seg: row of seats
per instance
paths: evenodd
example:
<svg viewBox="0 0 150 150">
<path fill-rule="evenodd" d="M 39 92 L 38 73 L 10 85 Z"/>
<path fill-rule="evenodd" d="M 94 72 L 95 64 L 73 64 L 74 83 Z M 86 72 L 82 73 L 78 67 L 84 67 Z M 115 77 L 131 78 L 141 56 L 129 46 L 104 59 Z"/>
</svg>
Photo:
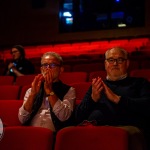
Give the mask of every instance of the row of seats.
<svg viewBox="0 0 150 150">
<path fill-rule="evenodd" d="M 32 86 L 28 85 L 25 85 L 21 87 L 22 86 L 14 85 L 0 85 L 0 100 L 23 100 L 24 98 L 25 93 L 27 90 L 28 89 Z M 83 98 L 91 84 L 90 82 L 80 82 L 71 84 L 70 85 L 76 89 L 76 104 L 80 103 L 80 102 Z"/>
<path fill-rule="evenodd" d="M 80 72 L 76 73 L 70 72 L 63 74 L 67 76 L 62 76 L 61 80 L 70 85 L 76 89 L 76 93 L 77 97 L 76 98 L 76 104 L 79 104 L 80 102 L 83 98 L 91 84 L 91 81 L 94 78 L 99 76 L 103 78 L 103 80 L 106 76 L 106 72 L 103 72 L 103 74 L 99 71 L 100 72 L 95 72 L 91 73 L 89 78 L 90 80 L 90 81 L 87 82 L 86 77 L 87 79 L 87 74 L 84 72 Z M 6 85 L 0 84 L 0 100 L 6 99 L 5 100 L 11 99 L 13 100 L 17 99 L 19 100 L 23 100 L 25 93 L 27 90 L 27 89 L 31 87 L 31 83 L 35 75 L 31 76 L 21 76 L 20 80 L 20 84 L 13 85 L 13 84 Z M 148 70 L 135 70 L 131 72 L 130 76 L 139 77 L 143 77 L 149 80 L 150 82 L 150 69 Z M 0 81 L 3 81 L 4 81 L 4 79 L 2 80 L 3 76 L 2 75 L 2 79 L 0 76 Z M 7 77 L 12 77 L 10 76 L 4 76 Z M 28 77 L 30 77 L 29 79 L 28 81 Z M 7 79 L 6 81 L 8 81 Z M 8 82 L 6 83 L 8 84 Z"/>
<path fill-rule="evenodd" d="M 1 141 L 0 142 L 0 149 L 3 150 L 11 149 L 12 150 L 47 150 L 79 150 L 83 149 L 90 150 L 92 149 L 97 150 L 101 149 L 104 150 L 112 149 L 110 150 L 128 150 L 128 135 L 126 131 L 120 128 L 118 128 L 110 126 L 91 126 L 93 125 L 85 126 L 73 126 L 64 128 L 58 131 L 56 135 L 50 130 L 45 128 L 26 126 L 22 126 L 18 119 L 18 111 L 21 105 L 22 105 L 22 101 L 14 100 L 1 100 L 0 103 L 0 118 L 3 122 L 4 130 Z"/>
<path fill-rule="evenodd" d="M 3 150 L 9 150 L 7 149 L 16 150 L 84 150 L 82 149 L 91 150 L 91 149 L 98 150 L 110 150 L 108 149 L 115 150 L 128 150 L 128 135 L 126 131 L 120 128 L 116 128 L 111 126 L 103 126 L 83 127 L 72 127 L 64 128 L 57 132 L 56 137 L 54 135 L 52 131 L 48 129 L 44 128 L 36 127 L 25 127 L 17 126 L 19 127 L 14 126 L 16 127 L 5 127 L 4 132 L 3 138 L 1 140 L 0 145 L 0 149 Z M 53 139 L 55 138 L 56 140 Z M 109 145 L 108 143 L 109 140 Z"/>
<path fill-rule="evenodd" d="M 137 50 L 135 49 L 139 49 L 144 46 L 149 42 L 149 38 L 134 38 L 129 40 L 127 39 L 123 39 L 109 40 L 99 41 L 79 42 L 73 43 L 57 44 L 45 45 L 27 46 L 23 46 L 25 47 L 26 55 L 30 58 L 40 56 L 44 53 L 48 51 L 54 51 L 60 53 L 61 55 L 68 54 L 75 54 L 77 55 L 89 53 L 91 54 L 94 53 L 100 53 L 102 54 L 108 49 L 115 46 L 119 46 L 123 47 L 128 50 L 127 51 L 131 52 Z M 4 50 L 1 55 L 3 56 L 0 56 L 6 59 L 7 58 L 11 58 L 10 51 L 11 50 L 4 49 Z M 35 52 L 36 50 L 36 54 Z"/>
<path fill-rule="evenodd" d="M 92 55 L 86 54 L 88 55 L 80 55 L 80 57 L 72 56 L 74 55 L 63 56 L 64 62 L 64 67 L 66 72 L 76 72 L 80 71 L 91 72 L 95 71 L 104 70 L 104 56 L 99 54 L 90 54 Z M 136 52 L 131 55 L 133 56 L 130 56 L 130 65 L 129 70 L 138 69 L 150 69 L 150 53 L 148 56 L 146 53 L 146 55 Z M 41 61 L 39 60 L 42 58 L 38 57 L 36 58 L 31 58 L 29 59 L 33 64 L 35 67 L 35 74 L 40 73 L 40 65 Z M 0 74 L 1 76 L 4 72 L 5 67 L 8 62 L 10 62 L 9 58 L 5 63 L 0 63 L 1 64 L 0 70 Z"/>
<path fill-rule="evenodd" d="M 106 77 L 106 71 L 102 70 L 104 71 L 100 70 L 102 71 L 94 71 L 89 73 L 85 72 L 63 72 L 60 76 L 60 78 L 64 83 L 69 84 L 81 82 L 91 82 L 93 78 L 98 77 L 98 76 L 102 78 L 103 79 L 107 78 Z M 36 75 L 34 74 L 30 75 L 22 76 L 17 77 L 15 83 L 14 82 L 14 78 L 11 76 L 0 76 L 0 85 L 15 85 L 13 84 L 21 86 L 27 85 L 31 85 L 31 84 L 33 80 Z M 135 69 L 131 71 L 130 71 L 129 75 L 131 76 L 138 77 L 143 77 L 149 80 L 150 80 L 150 69 Z"/>
<path fill-rule="evenodd" d="M 70 72 L 75 72 L 80 71 L 91 72 L 100 70 L 104 70 L 104 52 L 103 54 L 95 53 L 96 52 L 89 54 L 82 54 L 77 56 L 69 53 L 69 54 L 62 55 L 62 56 L 64 60 L 64 65 L 65 71 Z M 138 69 L 150 69 L 150 49 L 146 51 L 145 50 L 143 46 L 143 49 L 140 51 L 134 51 L 131 53 L 130 54 L 130 65 L 129 70 Z M 40 69 L 41 57 L 33 57 L 29 59 L 32 62 L 35 67 L 35 74 L 40 73 Z M 4 71 L 6 66 L 10 60 L 8 57 L 5 61 L 2 59 L 0 59 L 0 75 L 3 75 Z"/>
</svg>

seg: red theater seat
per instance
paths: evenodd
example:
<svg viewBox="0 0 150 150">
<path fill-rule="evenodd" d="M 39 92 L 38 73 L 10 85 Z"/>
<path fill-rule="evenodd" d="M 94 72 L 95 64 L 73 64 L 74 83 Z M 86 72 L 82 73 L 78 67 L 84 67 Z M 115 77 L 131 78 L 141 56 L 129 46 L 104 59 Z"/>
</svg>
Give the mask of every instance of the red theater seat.
<svg viewBox="0 0 150 150">
<path fill-rule="evenodd" d="M 94 77 L 95 78 L 99 77 L 103 79 L 103 80 L 106 79 L 106 75 L 107 75 L 106 71 L 100 70 L 102 71 L 98 71 L 90 72 L 88 80 L 90 83 Z"/>
<path fill-rule="evenodd" d="M 76 89 L 76 104 L 79 104 L 84 97 L 89 88 L 91 84 L 91 82 L 77 82 L 79 83 L 74 83 L 70 85 Z"/>
<path fill-rule="evenodd" d="M 13 85 L 14 77 L 12 76 L 0 76 L 0 85 Z"/>
<path fill-rule="evenodd" d="M 17 100 L 19 95 L 20 90 L 20 86 L 16 85 L 0 85 L 0 100 L 7 100 L 12 99 Z"/>
<path fill-rule="evenodd" d="M 15 84 L 20 86 L 29 85 L 30 83 L 30 86 L 33 81 L 36 75 L 34 74 L 30 75 L 18 76 L 16 79 L 16 83 Z"/>
<path fill-rule="evenodd" d="M 133 70 L 130 72 L 130 76 L 135 77 L 142 77 L 150 81 L 150 69 L 135 69 L 137 70 Z"/>
<path fill-rule="evenodd" d="M 69 65 L 66 64 L 64 65 L 63 65 L 65 73 L 66 72 L 71 72 L 72 68 L 71 69 L 71 65 L 67 64 Z"/>
<path fill-rule="evenodd" d="M 0 117 L 2 120 L 5 126 L 17 126 L 21 125 L 21 124 L 18 118 L 18 113 L 19 109 L 21 106 L 23 102 L 22 100 L 0 100 Z"/>
<path fill-rule="evenodd" d="M 149 38 L 134 38 L 129 40 L 129 44 L 134 44 L 136 48 L 137 47 L 141 48 L 139 47 L 144 46 L 149 42 Z"/>
<path fill-rule="evenodd" d="M 108 126 L 89 126 L 85 127 L 68 127 L 61 130 L 57 133 L 56 137 L 55 150 L 128 150 L 128 135 L 126 131 L 122 129 L 114 127 Z"/>
<path fill-rule="evenodd" d="M 140 69 L 140 61 L 134 60 L 130 60 L 129 69 L 128 67 L 129 72 L 136 69 Z"/>
<path fill-rule="evenodd" d="M 64 83 L 69 84 L 80 82 L 86 82 L 87 80 L 87 73 L 85 72 L 63 72 L 60 76 L 60 78 Z"/>
<path fill-rule="evenodd" d="M 93 45 L 98 44 L 100 46 L 108 46 L 109 44 L 110 43 L 106 40 L 102 41 L 93 41 L 92 40 L 91 45 L 95 44 Z"/>
<path fill-rule="evenodd" d="M 129 40 L 128 42 L 128 39 L 119 39 L 121 40 L 117 39 L 119 40 L 111 40 L 109 43 L 110 47 L 120 46 L 124 46 L 124 45 L 128 44 Z"/>
<path fill-rule="evenodd" d="M 146 59 L 144 60 L 142 60 L 141 63 L 141 69 L 150 69 L 150 60 Z M 150 58 L 149 57 L 149 59 L 150 59 Z"/>
<path fill-rule="evenodd" d="M 53 140 L 53 132 L 50 130 L 45 128 L 37 127 L 25 127 L 21 126 L 23 127 L 6 127 L 4 130 L 4 134 L 0 142 L 0 149 L 3 150 L 52 150 Z"/>
<path fill-rule="evenodd" d="M 77 64 L 73 66 L 73 71 L 77 71 L 76 72 L 80 71 L 89 72 L 87 73 L 95 71 L 104 70 L 104 63 L 102 62 L 98 62 L 100 63 L 95 63 L 81 64 Z"/>
<path fill-rule="evenodd" d="M 23 100 L 26 92 L 31 86 L 32 85 L 25 85 L 21 87 L 21 89 L 19 97 L 20 100 Z"/>
</svg>

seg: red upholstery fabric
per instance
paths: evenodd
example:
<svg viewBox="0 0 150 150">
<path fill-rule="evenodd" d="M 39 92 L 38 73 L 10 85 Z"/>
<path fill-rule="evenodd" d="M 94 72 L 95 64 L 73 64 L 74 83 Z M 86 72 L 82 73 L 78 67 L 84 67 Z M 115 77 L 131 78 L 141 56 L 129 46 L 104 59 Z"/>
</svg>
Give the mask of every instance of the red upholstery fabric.
<svg viewBox="0 0 150 150">
<path fill-rule="evenodd" d="M 22 100 L 23 100 L 26 92 L 31 86 L 32 85 L 25 85 L 23 86 L 22 87 L 20 93 L 19 99 Z"/>
<path fill-rule="evenodd" d="M 73 71 L 79 72 L 77 71 L 91 72 L 95 71 L 104 70 L 104 63 L 102 62 L 98 62 L 100 63 L 90 63 L 86 64 L 88 63 L 84 64 L 77 64 L 73 66 Z"/>
<path fill-rule="evenodd" d="M 150 69 L 135 69 L 137 70 L 133 70 L 130 72 L 130 76 L 137 77 L 141 77 L 145 78 L 150 81 Z"/>
<path fill-rule="evenodd" d="M 141 63 L 141 69 L 150 69 L 150 60 L 145 59 L 145 61 L 144 59 Z"/>
<path fill-rule="evenodd" d="M 85 127 L 71 127 L 65 128 L 59 131 L 56 136 L 55 150 L 127 150 L 128 148 L 128 136 L 127 131 L 124 130 L 119 128 L 108 126 L 87 126 Z"/>
<path fill-rule="evenodd" d="M 13 85 L 14 77 L 12 76 L 0 76 L 0 85 Z"/>
<path fill-rule="evenodd" d="M 85 72 L 63 72 L 60 76 L 60 78 L 64 83 L 69 84 L 80 82 L 85 82 L 87 79 L 87 73 Z"/>
<path fill-rule="evenodd" d="M 0 85 L 0 100 L 5 100 L 14 99 L 14 100 L 18 99 L 19 94 L 20 90 L 20 86 L 14 85 Z"/>
<path fill-rule="evenodd" d="M 0 149 L 3 150 L 52 150 L 53 134 L 54 133 L 50 130 L 45 128 L 35 127 L 19 127 L 15 126 L 17 127 L 8 127 L 4 128 L 4 134 L 2 139 L 0 142 Z"/>
<path fill-rule="evenodd" d="M 65 64 L 67 65 L 63 65 L 65 72 L 71 72 L 71 65 L 69 65 Z"/>
<path fill-rule="evenodd" d="M 14 126 L 21 125 L 21 124 L 18 118 L 18 113 L 19 109 L 21 106 L 23 102 L 24 101 L 18 100 L 0 100 L 0 117 L 1 119 L 4 124 L 4 125 L 9 126 Z"/>
<path fill-rule="evenodd" d="M 36 75 L 34 74 L 30 75 L 20 76 L 16 78 L 16 85 L 22 86 L 27 85 L 31 84 L 30 85 L 31 85 L 32 81 L 33 81 Z"/>
<path fill-rule="evenodd" d="M 134 47 L 140 48 L 141 46 L 145 46 L 149 41 L 149 38 L 133 38 L 129 40 L 129 46 L 131 44 L 136 46 Z"/>
<path fill-rule="evenodd" d="M 127 44 L 128 44 L 129 40 L 127 39 L 113 39 L 115 40 L 110 40 L 109 45 L 111 47 L 119 46 L 123 46 Z"/>
<path fill-rule="evenodd" d="M 101 71 L 103 70 L 99 71 L 95 71 L 90 73 L 89 76 L 88 81 L 91 82 L 93 78 L 100 77 L 103 79 L 106 79 L 106 75 L 107 75 L 106 71 Z"/>
<path fill-rule="evenodd" d="M 130 60 L 130 64 L 128 70 L 130 72 L 133 70 L 141 68 L 140 67 L 140 61 L 134 60 Z"/>
<path fill-rule="evenodd" d="M 76 89 L 76 104 L 80 103 L 80 102 L 84 97 L 89 88 L 91 84 L 91 82 L 77 82 L 79 83 L 74 83 L 70 85 Z"/>
</svg>

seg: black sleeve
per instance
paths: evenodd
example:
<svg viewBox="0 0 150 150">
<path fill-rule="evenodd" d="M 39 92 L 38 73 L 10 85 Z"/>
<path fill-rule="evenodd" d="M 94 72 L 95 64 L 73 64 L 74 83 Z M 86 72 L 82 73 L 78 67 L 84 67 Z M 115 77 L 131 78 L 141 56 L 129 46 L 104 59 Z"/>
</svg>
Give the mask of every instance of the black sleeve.
<svg viewBox="0 0 150 150">
<path fill-rule="evenodd" d="M 92 87 L 90 87 L 85 96 L 79 105 L 76 107 L 75 112 L 76 119 L 77 123 L 80 123 L 84 120 L 86 120 L 91 112 L 92 111 L 94 110 L 97 104 L 97 103 L 92 100 L 91 95 L 92 91 Z"/>
<path fill-rule="evenodd" d="M 147 80 L 143 79 L 141 79 L 137 87 L 134 87 L 138 89 L 139 89 L 137 93 L 137 97 L 134 97 L 122 96 L 119 103 L 118 104 L 118 105 L 122 111 L 125 110 L 127 110 L 132 113 L 143 116 L 143 117 L 146 116 L 146 117 L 149 116 L 150 118 L 150 84 Z"/>
</svg>

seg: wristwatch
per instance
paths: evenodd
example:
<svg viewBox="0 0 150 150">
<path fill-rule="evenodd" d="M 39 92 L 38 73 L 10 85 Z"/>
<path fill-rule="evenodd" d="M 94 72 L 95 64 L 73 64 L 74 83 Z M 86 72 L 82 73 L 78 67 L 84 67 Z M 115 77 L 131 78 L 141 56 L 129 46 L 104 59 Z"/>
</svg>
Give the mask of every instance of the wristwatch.
<svg viewBox="0 0 150 150">
<path fill-rule="evenodd" d="M 47 98 L 49 96 L 53 96 L 55 93 L 53 91 L 48 94 L 46 94 Z"/>
</svg>

